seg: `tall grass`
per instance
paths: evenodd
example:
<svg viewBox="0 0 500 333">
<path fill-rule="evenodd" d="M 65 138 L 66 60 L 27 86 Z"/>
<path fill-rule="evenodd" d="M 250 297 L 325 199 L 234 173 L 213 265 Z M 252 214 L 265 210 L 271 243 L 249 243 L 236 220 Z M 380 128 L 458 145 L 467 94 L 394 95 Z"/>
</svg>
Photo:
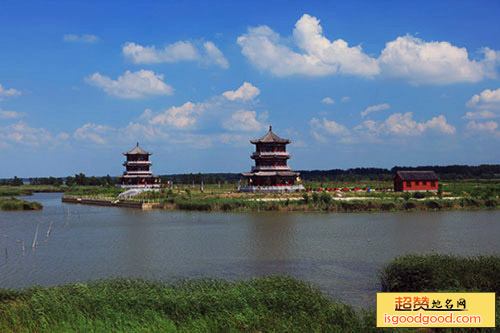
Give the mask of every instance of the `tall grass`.
<svg viewBox="0 0 500 333">
<path fill-rule="evenodd" d="M 39 210 L 43 209 L 43 205 L 36 201 L 30 202 L 17 198 L 12 197 L 10 198 L 4 198 L 0 197 L 0 209 L 5 211 L 20 210 Z"/>
<path fill-rule="evenodd" d="M 20 291 L 0 290 L 0 331 L 7 332 L 30 331 L 34 332 L 101 331 L 182 331 L 186 332 L 245 331 L 253 332 L 264 331 L 291 331 L 302 332 L 325 331 L 335 332 L 345 331 L 354 332 L 363 330 L 363 324 L 351 307 L 347 305 L 331 301 L 306 283 L 288 277 L 270 276 L 232 283 L 212 280 L 188 280 L 170 284 L 159 282 L 120 279 L 67 285 L 55 287 L 34 287 Z"/>
</svg>

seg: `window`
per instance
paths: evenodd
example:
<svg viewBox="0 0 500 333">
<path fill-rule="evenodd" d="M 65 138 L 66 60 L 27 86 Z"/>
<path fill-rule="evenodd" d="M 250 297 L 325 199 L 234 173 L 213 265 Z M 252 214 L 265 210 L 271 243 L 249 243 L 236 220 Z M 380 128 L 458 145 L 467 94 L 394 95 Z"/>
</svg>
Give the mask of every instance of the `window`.
<svg viewBox="0 0 500 333">
<path fill-rule="evenodd" d="M 415 181 L 415 185 L 420 185 L 420 181 Z"/>
<path fill-rule="evenodd" d="M 431 187 L 435 187 L 435 182 L 433 182 L 435 181 L 431 182 Z"/>
<path fill-rule="evenodd" d="M 407 181 L 406 184 L 407 187 L 411 187 L 411 182 L 409 181 Z"/>
<path fill-rule="evenodd" d="M 425 181 L 423 181 L 423 185 L 427 185 L 427 182 Z"/>
</svg>

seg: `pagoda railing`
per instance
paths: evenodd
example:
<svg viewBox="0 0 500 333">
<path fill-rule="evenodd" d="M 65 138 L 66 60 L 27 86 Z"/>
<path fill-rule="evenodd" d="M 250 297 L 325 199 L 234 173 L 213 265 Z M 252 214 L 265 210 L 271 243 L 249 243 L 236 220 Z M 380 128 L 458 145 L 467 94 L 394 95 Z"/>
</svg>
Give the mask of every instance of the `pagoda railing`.
<svg viewBox="0 0 500 333">
<path fill-rule="evenodd" d="M 150 161 L 126 161 L 122 164 L 125 165 L 152 165 L 152 162 Z"/>
<path fill-rule="evenodd" d="M 239 186 L 238 189 L 239 192 L 289 192 L 304 191 L 305 189 L 303 185 L 299 184 L 297 185 L 291 185 L 269 186 Z"/>
<path fill-rule="evenodd" d="M 152 171 L 126 171 L 122 174 L 127 175 L 152 175 Z"/>
<path fill-rule="evenodd" d="M 252 172 L 257 171 L 290 171 L 290 167 L 286 166 L 253 166 L 251 169 Z"/>
<path fill-rule="evenodd" d="M 289 156 L 291 155 L 287 152 L 253 152 L 251 156 L 253 157 L 264 156 L 271 156 L 275 155 L 282 156 Z"/>
</svg>

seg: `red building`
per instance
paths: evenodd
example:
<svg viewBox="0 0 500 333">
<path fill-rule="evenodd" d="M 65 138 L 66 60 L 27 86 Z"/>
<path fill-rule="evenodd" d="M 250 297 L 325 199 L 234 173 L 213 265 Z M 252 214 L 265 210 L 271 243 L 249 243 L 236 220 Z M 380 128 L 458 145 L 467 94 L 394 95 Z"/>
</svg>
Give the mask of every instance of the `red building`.
<svg viewBox="0 0 500 333">
<path fill-rule="evenodd" d="M 153 154 L 146 151 L 139 147 L 139 143 L 137 143 L 136 147 L 131 151 L 123 153 L 127 159 L 123 164 L 126 168 L 126 171 L 119 178 L 121 179 L 121 183 L 120 187 L 125 188 L 133 188 L 160 187 L 160 179 L 151 173 L 150 168 L 152 164 L 149 160 L 149 156 Z"/>
<path fill-rule="evenodd" d="M 292 142 L 290 140 L 281 138 L 272 132 L 271 125 L 268 133 L 259 139 L 249 141 L 256 146 L 256 150 L 250 157 L 255 160 L 255 166 L 252 167 L 251 172 L 242 174 L 247 181 L 247 186 L 240 186 L 238 191 L 245 192 L 282 192 L 289 191 L 304 190 L 303 185 L 298 183 L 300 173 L 291 171 L 289 166 L 287 166 L 287 161 L 291 156 L 286 150 L 286 145 Z"/>
<path fill-rule="evenodd" d="M 403 191 L 407 192 L 420 191 L 438 191 L 438 178 L 434 171 L 398 171 L 394 178 L 394 191 Z"/>
</svg>

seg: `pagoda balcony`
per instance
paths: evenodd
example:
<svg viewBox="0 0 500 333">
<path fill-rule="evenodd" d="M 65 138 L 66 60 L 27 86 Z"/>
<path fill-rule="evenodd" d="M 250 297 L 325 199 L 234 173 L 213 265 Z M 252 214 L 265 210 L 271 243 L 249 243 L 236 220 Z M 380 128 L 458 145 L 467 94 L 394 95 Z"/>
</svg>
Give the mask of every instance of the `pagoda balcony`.
<svg viewBox="0 0 500 333">
<path fill-rule="evenodd" d="M 252 172 L 263 171 L 289 171 L 291 170 L 289 166 L 253 166 L 251 169 Z"/>
<path fill-rule="evenodd" d="M 143 175 L 148 176 L 152 176 L 152 172 L 150 171 L 126 171 L 122 174 L 127 175 L 136 175 L 141 176 Z"/>
<path fill-rule="evenodd" d="M 262 157 L 272 157 L 270 156 L 283 157 L 289 158 L 291 157 L 289 153 L 287 152 L 253 152 L 251 156 L 251 158 Z"/>
<path fill-rule="evenodd" d="M 152 162 L 148 161 L 126 161 L 122 164 L 125 166 L 130 165 L 147 165 L 151 166 L 152 164 Z"/>
</svg>

